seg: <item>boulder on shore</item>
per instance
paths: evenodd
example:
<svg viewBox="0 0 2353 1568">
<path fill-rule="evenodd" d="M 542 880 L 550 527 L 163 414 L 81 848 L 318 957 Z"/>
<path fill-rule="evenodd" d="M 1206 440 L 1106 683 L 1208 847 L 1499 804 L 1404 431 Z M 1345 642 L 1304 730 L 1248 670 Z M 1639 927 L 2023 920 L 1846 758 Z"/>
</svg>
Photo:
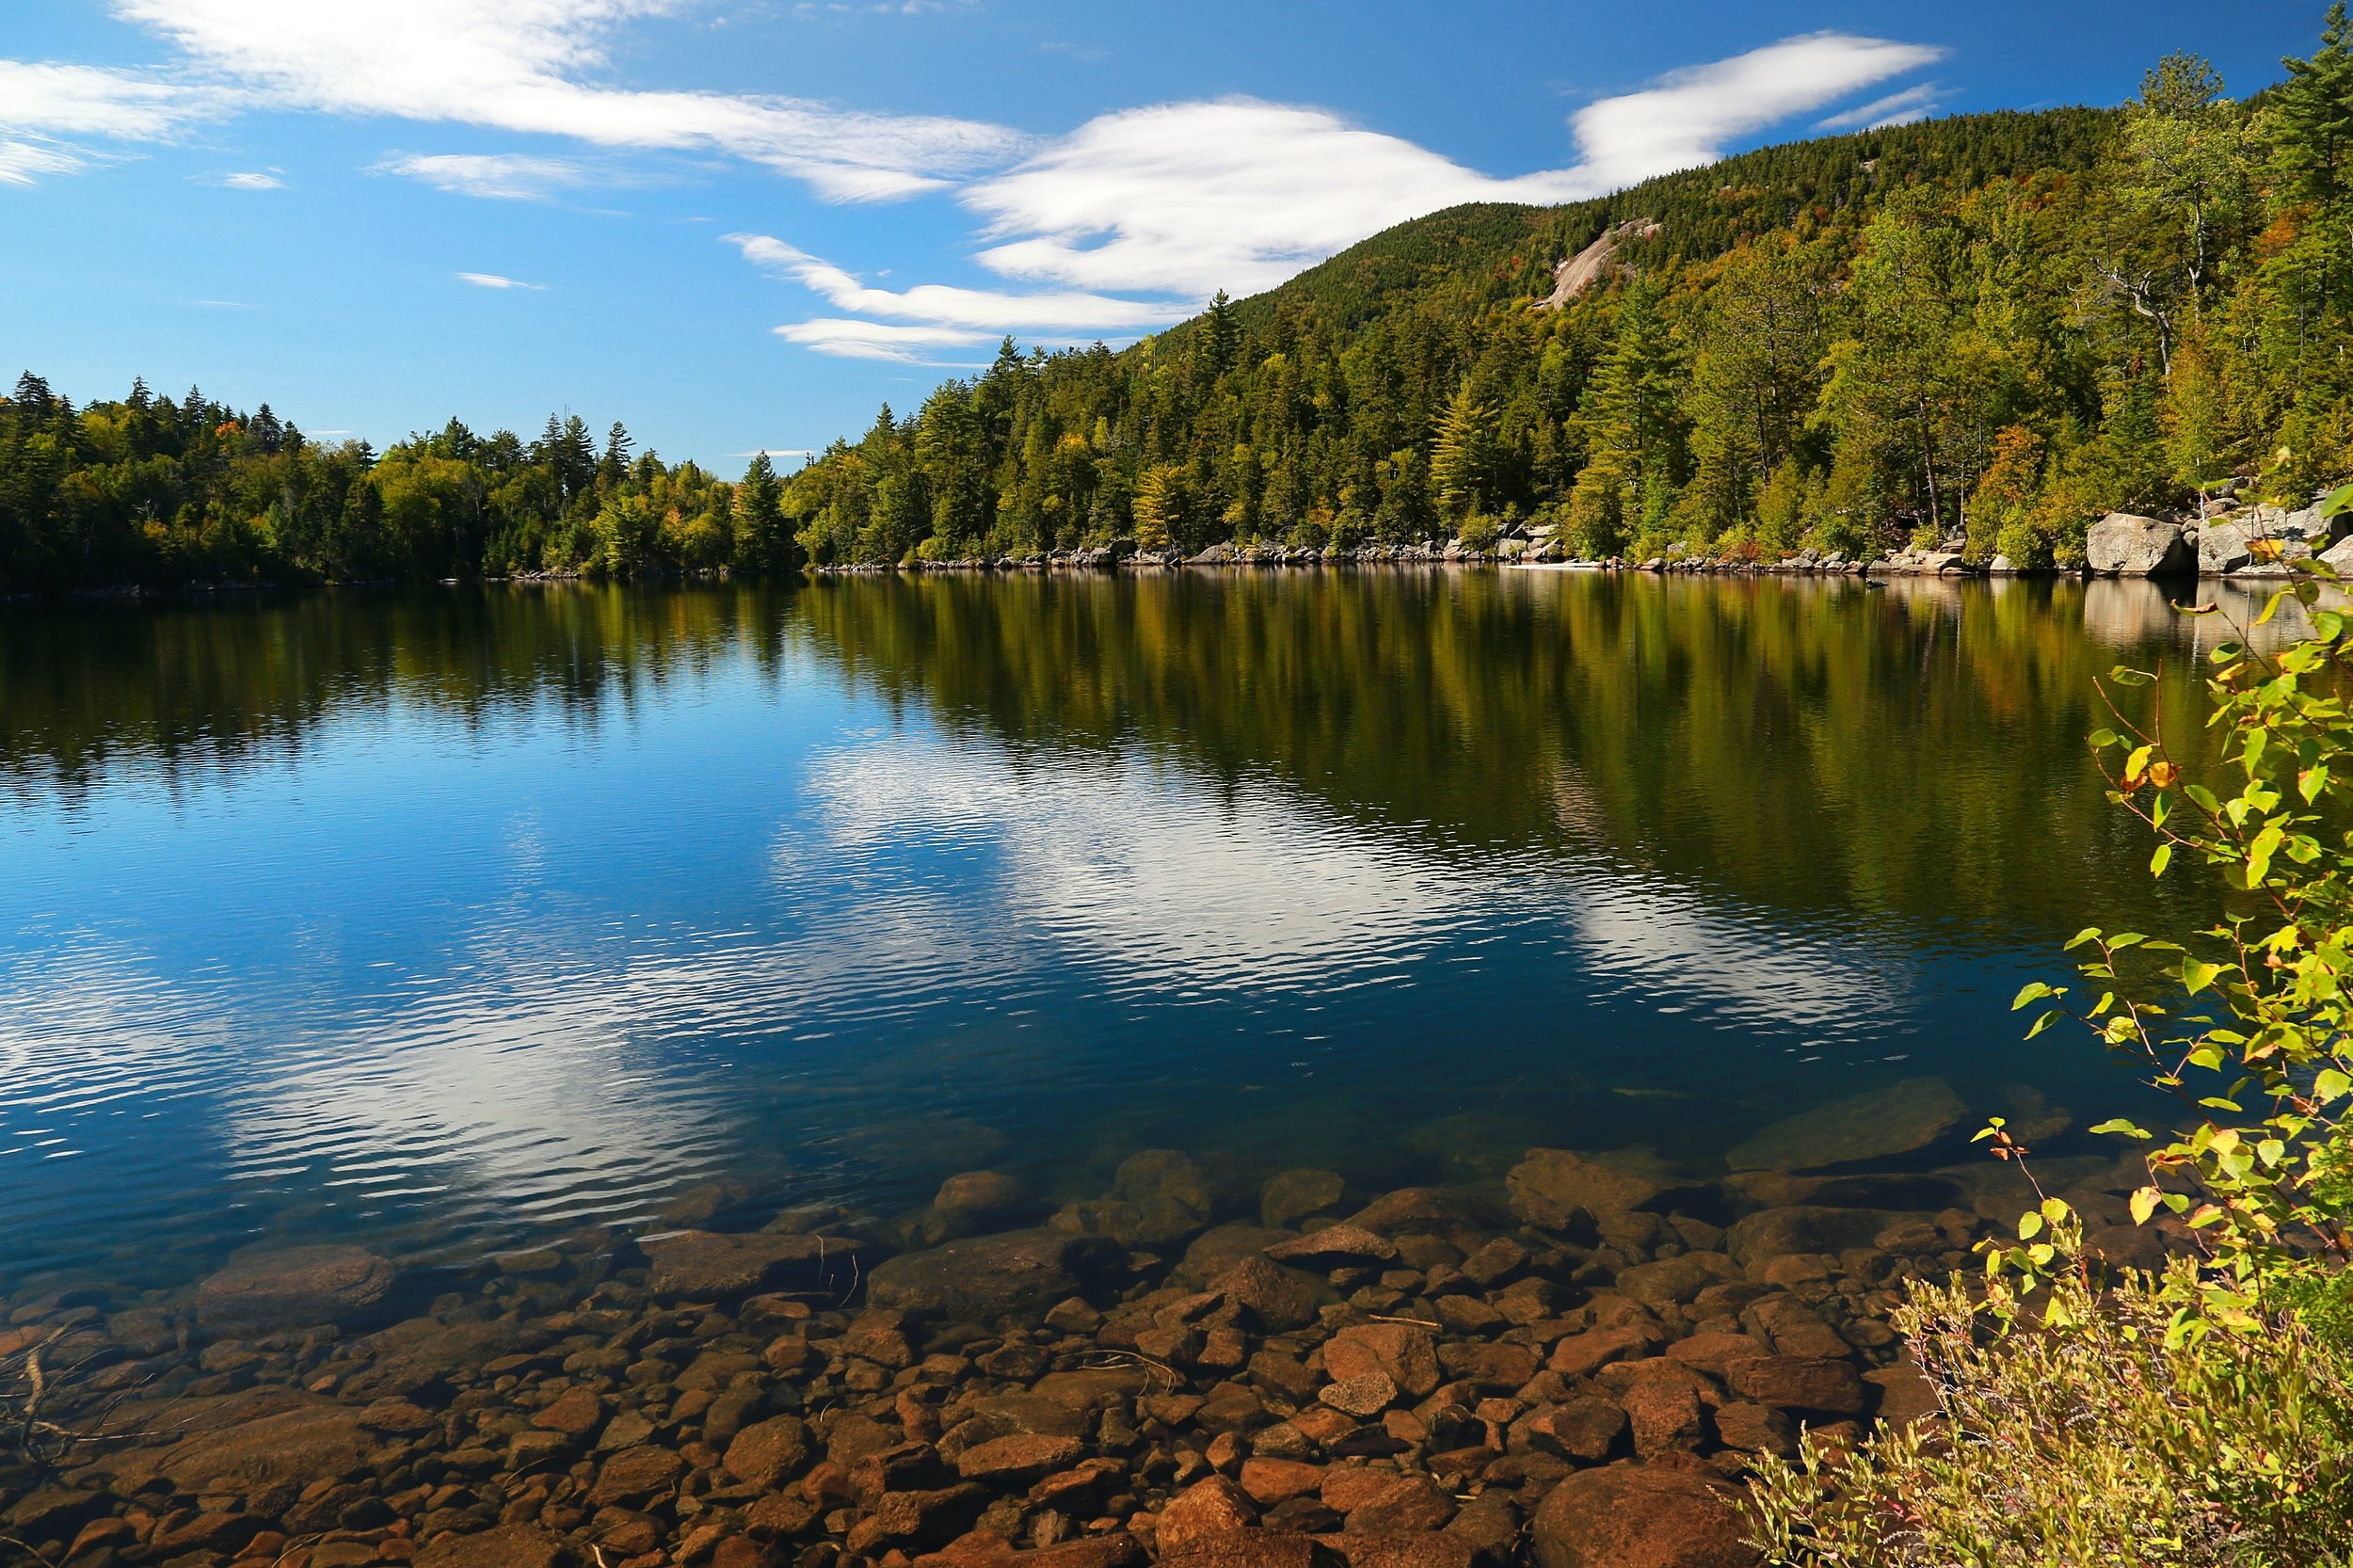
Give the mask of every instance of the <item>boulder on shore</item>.
<svg viewBox="0 0 2353 1568">
<path fill-rule="evenodd" d="M 2089 528 L 2086 541 L 2087 562 L 2092 571 L 2101 575 L 2146 577 L 2185 573 L 2193 569 L 2197 559 L 2178 524 L 2135 514 L 2112 512 Z"/>
</svg>

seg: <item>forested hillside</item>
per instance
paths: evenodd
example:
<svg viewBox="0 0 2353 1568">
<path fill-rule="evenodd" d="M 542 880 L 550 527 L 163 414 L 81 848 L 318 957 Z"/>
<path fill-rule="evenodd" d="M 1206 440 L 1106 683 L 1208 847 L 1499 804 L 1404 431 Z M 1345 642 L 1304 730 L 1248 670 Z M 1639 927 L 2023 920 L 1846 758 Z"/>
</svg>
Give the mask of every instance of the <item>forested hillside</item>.
<svg viewBox="0 0 2353 1568">
<path fill-rule="evenodd" d="M 1550 524 L 1583 552 L 1873 548 L 1965 532 L 1970 553 L 2032 565 L 2077 560 L 2086 523 L 2110 508 L 2177 508 L 2233 473 L 2283 495 L 2353 473 L 2353 52 L 2342 7 L 2330 10 L 2319 49 L 2265 91 L 2234 100 L 2201 60 L 2166 58 L 2127 107 L 1959 117 L 1763 150 L 1567 208 L 1464 207 L 1399 226 L 1255 298 L 1229 303 L 1127 350 L 1015 351 L 779 479 L 761 458 L 738 485 L 552 420 L 536 441 L 450 425 L 385 451 L 314 443 L 269 414 L 147 394 L 76 408 L 29 374 L 0 405 L 0 587 L 698 569 L 959 559 L 1131 539 L 1189 552 L 1224 538 L 1323 546 L 1460 536 L 1473 544 Z M 1554 268 L 1615 225 L 1634 224 L 1593 287 L 1554 308 Z"/>
<path fill-rule="evenodd" d="M 1222 537 L 1326 545 L 1556 527 L 1582 552 L 1871 548 L 1965 532 L 1971 555 L 2033 565 L 2079 560 L 2085 525 L 2110 508 L 2183 506 L 2234 472 L 2284 494 L 2353 472 L 2345 301 L 2353 280 L 2353 58 L 2340 8 L 2314 55 L 2271 89 L 2237 102 L 2201 60 L 2166 58 L 2126 108 L 1961 117 L 1765 150 L 1569 208 L 1463 207 L 1391 230 L 1257 298 L 1228 304 L 1128 351 L 1001 357 L 984 375 L 941 386 L 910 418 L 883 417 L 788 483 L 785 508 L 816 561 L 951 558 L 1132 537 L 1190 552 Z M 1621 248 L 1602 283 L 1561 309 L 1545 309 L 1556 264 L 1627 219 L 1659 226 Z"/>
</svg>

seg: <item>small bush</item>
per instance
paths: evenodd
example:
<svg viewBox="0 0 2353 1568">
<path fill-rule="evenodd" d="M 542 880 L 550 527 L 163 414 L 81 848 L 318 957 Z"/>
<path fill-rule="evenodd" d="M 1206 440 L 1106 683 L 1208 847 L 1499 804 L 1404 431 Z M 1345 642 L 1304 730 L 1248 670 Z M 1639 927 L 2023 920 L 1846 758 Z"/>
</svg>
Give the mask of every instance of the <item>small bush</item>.
<svg viewBox="0 0 2353 1568">
<path fill-rule="evenodd" d="M 1483 513 L 1475 513 L 1465 519 L 1459 532 L 1460 542 L 1465 550 L 1483 552 L 1493 550 L 1501 534 L 1501 525 L 1497 518 Z"/>
<path fill-rule="evenodd" d="M 2353 1363 L 2345 1347 L 2279 1312 L 2261 1334 L 2205 1338 L 2174 1335 L 2178 1292 L 2165 1282 L 2139 1277 L 2097 1299 L 2081 1276 L 2068 1273 L 2050 1287 L 2060 1323 L 1990 1333 L 1982 1308 L 1961 1283 L 1919 1288 L 1896 1316 L 1919 1366 L 1937 1387 L 1943 1414 L 1907 1432 L 1881 1431 L 1849 1454 L 1807 1442 L 1796 1465 L 1765 1457 L 1752 1494 L 1760 1540 L 1772 1562 L 1820 1568 L 2034 1568 L 2104 1565 L 2321 1565 L 2353 1561 Z"/>
</svg>

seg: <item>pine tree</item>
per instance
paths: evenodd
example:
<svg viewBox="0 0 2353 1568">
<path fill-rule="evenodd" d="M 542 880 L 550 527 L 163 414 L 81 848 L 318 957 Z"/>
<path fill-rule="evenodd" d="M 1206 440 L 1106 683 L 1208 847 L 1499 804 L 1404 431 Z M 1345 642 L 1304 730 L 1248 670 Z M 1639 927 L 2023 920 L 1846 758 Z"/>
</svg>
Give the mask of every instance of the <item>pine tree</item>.
<svg viewBox="0 0 2353 1568">
<path fill-rule="evenodd" d="M 1221 289 L 1217 293 L 1202 320 L 1201 334 L 1202 350 L 1213 376 L 1222 376 L 1232 367 L 1239 354 L 1243 335 L 1242 328 L 1226 292 Z"/>
<path fill-rule="evenodd" d="M 736 564 L 746 570 L 779 571 L 790 567 L 791 540 L 784 524 L 781 506 L 782 490 L 766 452 L 756 452 L 734 496 Z"/>
<path fill-rule="evenodd" d="M 1475 399 L 1469 378 L 1464 378 L 1438 425 L 1431 464 L 1431 482 L 1442 513 L 1454 520 L 1486 510 L 1495 459 L 1493 441 L 1494 409 Z"/>
<path fill-rule="evenodd" d="M 2339 0 L 2327 12 L 2320 49 L 2308 60 L 2283 59 L 2289 78 L 2280 90 L 2275 136 L 2281 161 L 2303 198 L 2328 209 L 2342 201 L 2353 178 L 2353 24 L 2349 24 L 2345 6 Z"/>
</svg>

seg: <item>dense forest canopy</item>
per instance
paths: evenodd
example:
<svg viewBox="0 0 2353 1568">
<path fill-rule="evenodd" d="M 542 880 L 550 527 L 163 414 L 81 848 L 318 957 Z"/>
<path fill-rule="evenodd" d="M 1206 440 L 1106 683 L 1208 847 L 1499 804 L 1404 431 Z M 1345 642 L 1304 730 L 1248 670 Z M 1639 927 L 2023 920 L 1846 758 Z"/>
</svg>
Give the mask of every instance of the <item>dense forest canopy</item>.
<svg viewBox="0 0 2353 1568">
<path fill-rule="evenodd" d="M 2233 474 L 2282 497 L 2353 474 L 2353 28 L 2333 7 L 2317 50 L 2271 88 L 2237 101 L 2201 59 L 2167 57 L 2125 107 L 1963 116 L 1766 149 L 1565 208 L 1467 206 L 1399 226 L 1251 300 L 1229 302 L 1125 350 L 1016 351 L 827 451 L 788 478 L 759 458 L 737 484 L 552 418 L 536 440 L 449 425 L 386 450 L 316 444 L 270 414 L 133 393 L 78 408 L 29 374 L 0 405 L 0 587 L 670 570 L 966 559 L 1113 542 L 1191 552 L 1221 539 L 1328 546 L 1554 530 L 1586 554 L 1685 549 L 1772 556 L 1805 544 L 1856 551 L 1963 536 L 1970 556 L 2032 566 L 2079 561 L 2085 526 L 2106 510 L 2183 508 Z M 1554 267 L 1616 226 L 1624 236 L 1595 286 L 1555 305 Z"/>
</svg>

